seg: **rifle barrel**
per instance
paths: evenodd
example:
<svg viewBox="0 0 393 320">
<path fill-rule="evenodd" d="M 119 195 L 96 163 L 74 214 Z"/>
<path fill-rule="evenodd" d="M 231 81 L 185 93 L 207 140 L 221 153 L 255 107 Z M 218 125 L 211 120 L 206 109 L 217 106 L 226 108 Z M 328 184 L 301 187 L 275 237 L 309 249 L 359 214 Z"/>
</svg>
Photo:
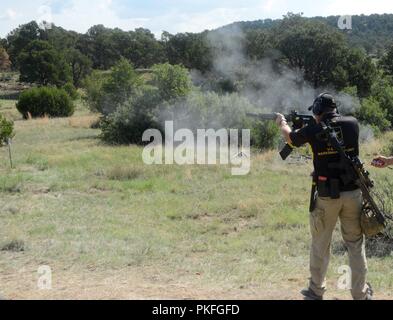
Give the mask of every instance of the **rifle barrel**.
<svg viewBox="0 0 393 320">
<path fill-rule="evenodd" d="M 255 118 L 261 120 L 268 120 L 270 121 L 278 119 L 276 114 L 257 114 L 247 113 L 246 115 L 249 117 Z"/>
</svg>

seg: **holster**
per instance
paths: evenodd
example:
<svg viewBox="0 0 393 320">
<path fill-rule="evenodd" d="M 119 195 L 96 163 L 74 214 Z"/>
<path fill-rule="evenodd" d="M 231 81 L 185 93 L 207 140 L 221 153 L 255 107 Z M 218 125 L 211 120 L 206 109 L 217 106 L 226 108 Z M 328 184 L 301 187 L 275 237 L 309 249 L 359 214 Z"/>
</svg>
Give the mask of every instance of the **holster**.
<svg viewBox="0 0 393 320">
<path fill-rule="evenodd" d="M 315 175 L 313 172 L 312 177 L 313 177 L 312 182 L 312 186 L 310 198 L 310 207 L 309 209 L 310 213 L 314 211 L 316 207 L 317 195 L 318 197 L 317 188 L 317 180 Z"/>
</svg>

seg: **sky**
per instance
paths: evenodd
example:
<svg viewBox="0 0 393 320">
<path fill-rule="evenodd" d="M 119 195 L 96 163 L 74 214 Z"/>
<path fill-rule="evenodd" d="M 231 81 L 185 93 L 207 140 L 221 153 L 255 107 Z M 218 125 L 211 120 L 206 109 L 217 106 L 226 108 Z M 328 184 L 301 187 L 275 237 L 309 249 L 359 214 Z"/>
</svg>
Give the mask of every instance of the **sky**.
<svg viewBox="0 0 393 320">
<path fill-rule="evenodd" d="M 393 1 L 389 0 L 291 0 L 160 0 L 93 0 L 0 0 L 0 37 L 4 37 L 13 29 L 32 20 L 41 21 L 45 20 L 67 29 L 84 33 L 93 25 L 102 24 L 110 28 L 118 27 L 124 30 L 133 30 L 140 27 L 149 28 L 158 38 L 164 30 L 171 33 L 186 32 L 198 32 L 208 29 L 213 29 L 237 21 L 248 21 L 269 18 L 275 19 L 280 18 L 288 12 L 303 13 L 305 17 L 317 16 L 385 13 L 393 13 Z"/>
</svg>

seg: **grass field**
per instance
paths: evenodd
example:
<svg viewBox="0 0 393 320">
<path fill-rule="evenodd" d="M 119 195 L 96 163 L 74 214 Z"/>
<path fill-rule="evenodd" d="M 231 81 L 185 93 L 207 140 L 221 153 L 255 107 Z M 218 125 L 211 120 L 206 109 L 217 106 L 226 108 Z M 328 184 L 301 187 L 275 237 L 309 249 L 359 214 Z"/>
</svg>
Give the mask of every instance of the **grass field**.
<svg viewBox="0 0 393 320">
<path fill-rule="evenodd" d="M 14 170 L 9 169 L 7 148 L 0 149 L 0 294 L 11 299 L 138 299 L 147 298 L 300 299 L 299 292 L 307 283 L 310 235 L 308 224 L 308 209 L 311 163 L 283 163 L 275 152 L 253 153 L 251 174 L 243 177 L 233 177 L 228 166 L 145 166 L 141 158 L 142 149 L 136 146 L 114 147 L 103 145 L 98 138 L 99 130 L 90 129 L 90 125 L 98 116 L 90 114 L 80 105 L 75 115 L 68 119 L 45 119 L 22 121 L 15 108 L 15 101 L 0 101 L 0 111 L 15 119 L 16 134 L 13 144 Z M 369 277 L 379 298 L 393 299 L 393 256 L 369 258 Z M 347 263 L 346 256 L 339 250 L 341 242 L 338 230 L 335 235 L 329 278 L 330 290 L 328 298 L 349 299 L 349 294 L 336 288 L 339 266 Z M 52 268 L 52 290 L 37 290 L 37 268 L 46 264 Z M 368 161 L 392 135 L 388 135 L 366 146 L 364 157 Z M 390 171 L 373 171 L 373 177 L 393 176 Z"/>
</svg>

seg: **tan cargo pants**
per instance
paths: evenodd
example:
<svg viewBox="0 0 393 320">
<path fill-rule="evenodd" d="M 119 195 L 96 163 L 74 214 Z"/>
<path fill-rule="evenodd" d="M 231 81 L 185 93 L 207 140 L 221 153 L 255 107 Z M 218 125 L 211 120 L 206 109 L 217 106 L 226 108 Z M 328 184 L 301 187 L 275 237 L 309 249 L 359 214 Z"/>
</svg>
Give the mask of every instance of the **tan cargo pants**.
<svg viewBox="0 0 393 320">
<path fill-rule="evenodd" d="M 348 192 L 343 192 L 340 199 L 332 199 L 319 197 L 317 200 L 316 208 L 310 215 L 310 220 L 312 239 L 312 243 L 310 265 L 311 276 L 310 283 L 310 288 L 318 295 L 323 296 L 326 291 L 326 275 L 329 263 L 332 237 L 338 218 L 340 218 L 342 235 L 348 250 L 349 258 L 349 263 L 352 273 L 352 288 L 351 292 L 354 299 L 359 300 L 365 299 L 368 287 L 366 283 L 367 263 L 365 251 L 365 238 L 361 229 L 360 222 L 362 203 L 362 196 L 360 190 Z"/>
</svg>

